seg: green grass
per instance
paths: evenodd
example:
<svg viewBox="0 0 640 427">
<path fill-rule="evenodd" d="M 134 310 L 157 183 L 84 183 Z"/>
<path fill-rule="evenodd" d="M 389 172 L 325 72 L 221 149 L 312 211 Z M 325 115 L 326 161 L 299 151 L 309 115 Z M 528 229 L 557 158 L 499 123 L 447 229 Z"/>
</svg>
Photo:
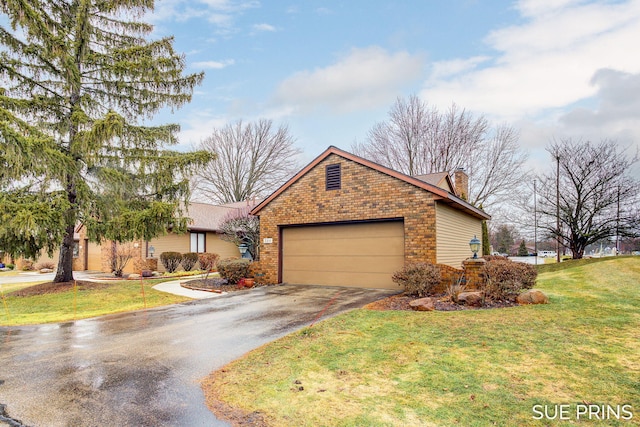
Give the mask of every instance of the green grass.
<svg viewBox="0 0 640 427">
<path fill-rule="evenodd" d="M 545 264 L 541 265 L 540 264 L 536 267 L 539 273 L 551 272 L 564 270 L 570 268 L 582 266 L 602 262 L 611 261 L 613 257 L 603 257 L 599 258 L 587 258 L 575 260 L 572 259 L 564 261 L 561 263 L 556 263 L 555 259 L 549 258 L 545 258 Z M 614 257 L 618 259 L 631 258 L 640 258 L 629 255 L 620 256 Z M 548 264 L 546 260 L 552 260 Z"/>
<path fill-rule="evenodd" d="M 79 290 L 75 291 L 71 289 L 65 292 L 25 297 L 21 297 L 6 295 L 8 291 L 5 287 L 10 285 L 3 285 L 4 303 L 0 303 L 0 325 L 14 325 L 35 324 L 67 321 L 141 309 L 145 307 L 140 281 L 124 280 L 109 282 L 108 286 L 98 289 Z M 147 308 L 177 303 L 191 300 L 188 298 L 155 290 L 151 287 L 168 279 L 143 280 Z"/>
<path fill-rule="evenodd" d="M 357 310 L 302 330 L 252 352 L 215 373 L 202 384 L 209 399 L 215 396 L 232 406 L 248 412 L 260 411 L 272 426 L 387 426 L 410 425 L 439 426 L 574 425 L 576 405 L 584 402 L 615 405 L 633 404 L 633 420 L 579 421 L 589 426 L 638 424 L 640 410 L 640 257 L 609 259 L 605 262 L 580 265 L 559 271 L 540 274 L 537 286 L 550 296 L 550 304 L 501 309 L 454 312 L 384 312 Z M 534 420 L 533 405 L 571 404 L 572 422 Z"/>
</svg>

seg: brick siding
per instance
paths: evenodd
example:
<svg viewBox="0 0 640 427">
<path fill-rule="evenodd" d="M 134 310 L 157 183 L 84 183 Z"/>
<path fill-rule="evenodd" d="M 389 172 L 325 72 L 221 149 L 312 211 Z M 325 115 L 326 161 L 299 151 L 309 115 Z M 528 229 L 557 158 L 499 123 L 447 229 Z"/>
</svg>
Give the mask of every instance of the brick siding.
<svg viewBox="0 0 640 427">
<path fill-rule="evenodd" d="M 273 238 L 272 244 L 261 244 L 259 270 L 264 273 L 264 283 L 274 283 L 278 282 L 279 226 L 287 225 L 404 218 L 405 239 L 405 261 L 436 263 L 435 228 L 435 203 L 433 194 L 408 183 L 332 153 L 323 160 L 262 209 L 260 213 L 261 238 Z M 340 190 L 325 190 L 325 166 L 337 163 L 341 163 L 342 183 Z"/>
</svg>

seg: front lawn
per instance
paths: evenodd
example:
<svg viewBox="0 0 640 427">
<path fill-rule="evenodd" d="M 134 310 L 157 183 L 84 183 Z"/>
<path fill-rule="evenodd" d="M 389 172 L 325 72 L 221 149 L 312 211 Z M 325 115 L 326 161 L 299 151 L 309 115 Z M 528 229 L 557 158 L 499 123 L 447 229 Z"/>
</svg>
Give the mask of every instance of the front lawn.
<svg viewBox="0 0 640 427">
<path fill-rule="evenodd" d="M 624 258 L 540 274 L 536 288 L 544 290 L 550 297 L 550 304 L 499 309 L 446 312 L 405 312 L 357 310 L 302 330 L 252 352 L 212 375 L 203 382 L 209 405 L 221 416 L 241 418 L 232 408 L 240 408 L 249 420 L 263 419 L 272 426 L 395 426 L 402 425 L 449 426 L 566 425 L 578 423 L 593 426 L 638 424 L 640 410 L 640 259 Z M 576 410 L 587 408 L 590 403 L 608 411 L 607 419 L 600 419 L 592 406 L 590 422 L 584 413 L 578 422 Z M 556 405 L 566 405 L 568 420 L 559 421 Z M 538 420 L 545 409 L 555 420 Z M 616 419 L 616 409 L 621 417 L 633 415 L 633 420 Z"/>
<path fill-rule="evenodd" d="M 144 299 L 140 281 L 134 280 L 123 280 L 92 284 L 84 282 L 74 290 L 73 285 L 61 292 L 27 296 L 19 296 L 8 294 L 8 288 L 13 285 L 3 285 L 4 302 L 0 302 L 0 325 L 18 325 L 68 321 L 72 320 L 99 316 L 107 314 L 144 309 L 146 297 L 146 308 L 178 303 L 190 300 L 189 298 L 154 290 L 151 286 L 174 279 L 152 279 L 143 281 L 144 291 Z M 21 284 L 16 284 L 14 291 L 25 287 Z"/>
</svg>

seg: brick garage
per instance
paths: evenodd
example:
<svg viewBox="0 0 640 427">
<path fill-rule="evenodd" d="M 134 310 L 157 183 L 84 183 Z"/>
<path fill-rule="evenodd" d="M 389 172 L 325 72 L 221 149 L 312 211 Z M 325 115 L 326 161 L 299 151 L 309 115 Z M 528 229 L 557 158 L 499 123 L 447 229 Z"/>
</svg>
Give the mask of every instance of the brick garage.
<svg viewBox="0 0 640 427">
<path fill-rule="evenodd" d="M 391 280 L 390 273 L 401 267 L 404 262 L 419 261 L 448 264 L 459 269 L 463 260 L 470 255 L 468 242 L 475 235 L 481 235 L 481 221 L 490 217 L 459 198 L 448 176 L 437 185 L 389 169 L 334 147 L 330 147 L 279 189 L 253 209 L 252 213 L 259 216 L 261 227 L 260 267 L 266 282 L 277 283 L 286 282 L 287 277 L 296 277 L 296 283 L 367 287 L 397 287 Z M 397 248 L 400 237 L 400 260 L 392 248 Z M 298 235 L 296 244 L 288 241 Z M 373 271 L 378 277 L 366 276 Z M 390 250 L 387 255 L 381 247 Z"/>
</svg>

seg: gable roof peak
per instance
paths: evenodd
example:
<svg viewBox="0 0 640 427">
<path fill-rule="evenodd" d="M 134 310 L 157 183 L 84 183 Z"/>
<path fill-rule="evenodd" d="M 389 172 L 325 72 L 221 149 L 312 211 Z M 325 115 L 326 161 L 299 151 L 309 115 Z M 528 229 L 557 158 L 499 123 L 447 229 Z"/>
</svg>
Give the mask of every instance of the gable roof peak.
<svg viewBox="0 0 640 427">
<path fill-rule="evenodd" d="M 490 219 L 489 215 L 459 198 L 454 194 L 444 189 L 415 177 L 410 176 L 356 155 L 343 150 L 335 146 L 331 145 L 323 152 L 273 193 L 255 206 L 251 212 L 252 215 L 258 215 L 262 209 L 281 194 L 294 183 L 304 176 L 312 169 L 329 156 L 335 154 L 346 159 L 354 162 L 410 184 L 423 189 L 432 193 L 438 198 L 449 204 L 474 216 L 484 219 Z"/>
</svg>

